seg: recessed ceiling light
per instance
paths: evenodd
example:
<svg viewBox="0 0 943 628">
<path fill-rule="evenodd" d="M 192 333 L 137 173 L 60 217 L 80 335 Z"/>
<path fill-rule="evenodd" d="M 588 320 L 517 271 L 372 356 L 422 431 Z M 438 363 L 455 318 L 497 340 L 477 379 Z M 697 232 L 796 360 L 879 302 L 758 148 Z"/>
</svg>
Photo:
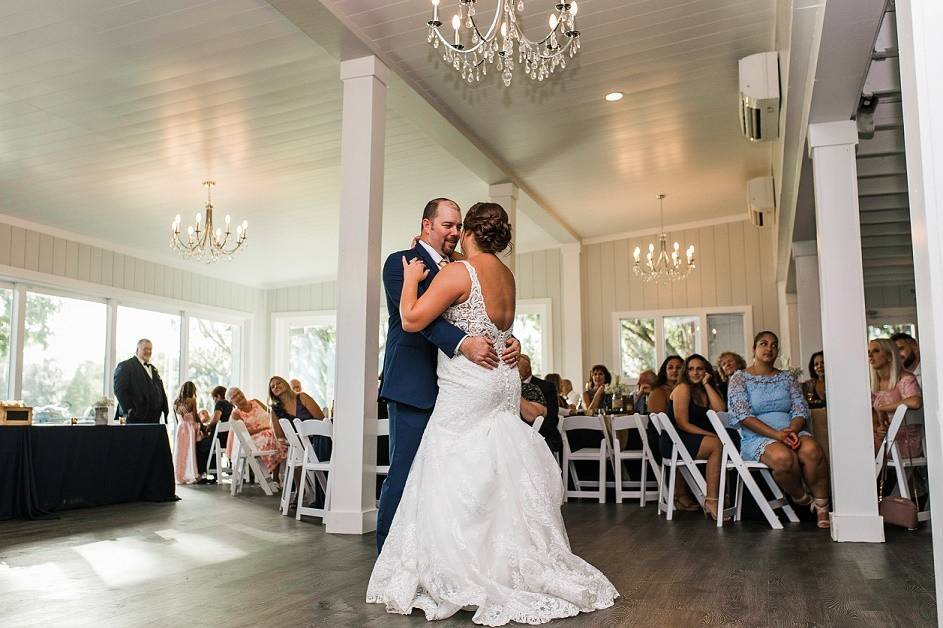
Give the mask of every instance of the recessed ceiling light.
<svg viewBox="0 0 943 628">
<path fill-rule="evenodd" d="M 625 95 L 621 92 L 612 92 L 605 95 L 605 99 L 610 102 L 615 102 L 621 100 Z"/>
</svg>

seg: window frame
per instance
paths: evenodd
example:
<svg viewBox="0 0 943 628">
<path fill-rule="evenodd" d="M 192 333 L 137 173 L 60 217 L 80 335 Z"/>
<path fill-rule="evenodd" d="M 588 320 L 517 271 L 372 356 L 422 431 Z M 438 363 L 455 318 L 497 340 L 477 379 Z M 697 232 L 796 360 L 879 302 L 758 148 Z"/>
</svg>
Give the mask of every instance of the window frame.
<svg viewBox="0 0 943 628">
<path fill-rule="evenodd" d="M 699 340 L 702 354 L 706 356 L 709 343 L 709 331 L 707 320 L 708 315 L 729 314 L 738 314 L 744 317 L 744 351 L 751 347 L 753 336 L 753 307 L 748 305 L 742 306 L 721 306 L 717 307 L 622 311 L 612 312 L 612 343 L 610 348 L 613 365 L 618 365 L 617 371 L 621 377 L 628 377 L 632 374 L 623 373 L 621 355 L 621 319 L 655 319 L 655 363 L 652 368 L 657 369 L 666 357 L 664 337 L 664 319 L 679 316 L 698 316 L 700 331 Z"/>
<path fill-rule="evenodd" d="M 515 317 L 522 314 L 538 314 L 541 318 L 541 355 L 542 375 L 555 372 L 553 344 L 553 329 L 552 310 L 553 300 L 549 298 L 532 298 L 530 299 L 519 299 L 516 304 Z"/>
</svg>

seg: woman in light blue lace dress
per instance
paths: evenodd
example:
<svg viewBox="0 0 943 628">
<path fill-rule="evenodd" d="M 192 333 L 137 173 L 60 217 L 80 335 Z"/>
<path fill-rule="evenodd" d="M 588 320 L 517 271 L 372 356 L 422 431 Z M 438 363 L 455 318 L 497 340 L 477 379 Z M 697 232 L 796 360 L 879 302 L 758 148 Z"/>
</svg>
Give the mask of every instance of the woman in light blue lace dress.
<svg viewBox="0 0 943 628">
<path fill-rule="evenodd" d="M 809 410 L 798 383 L 790 373 L 778 370 L 773 366 L 779 354 L 779 339 L 773 332 L 765 331 L 757 335 L 754 341 L 754 361 L 749 368 L 735 372 L 730 378 L 728 389 L 728 407 L 741 434 L 741 454 L 744 459 L 760 461 L 769 466 L 776 481 L 798 506 L 809 506 L 816 514 L 818 528 L 829 528 L 829 485 L 827 463 L 823 450 L 804 428 L 809 421 Z"/>
</svg>

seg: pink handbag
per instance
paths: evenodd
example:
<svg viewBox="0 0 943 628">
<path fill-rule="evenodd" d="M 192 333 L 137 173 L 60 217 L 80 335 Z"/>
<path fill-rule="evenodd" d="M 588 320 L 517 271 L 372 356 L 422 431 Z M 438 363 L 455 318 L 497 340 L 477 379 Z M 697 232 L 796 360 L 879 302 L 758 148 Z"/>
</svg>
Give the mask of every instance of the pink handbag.
<svg viewBox="0 0 943 628">
<path fill-rule="evenodd" d="M 900 427 L 895 439 L 900 455 L 907 458 L 916 458 L 923 457 L 923 439 L 922 426 L 905 424 Z"/>
</svg>

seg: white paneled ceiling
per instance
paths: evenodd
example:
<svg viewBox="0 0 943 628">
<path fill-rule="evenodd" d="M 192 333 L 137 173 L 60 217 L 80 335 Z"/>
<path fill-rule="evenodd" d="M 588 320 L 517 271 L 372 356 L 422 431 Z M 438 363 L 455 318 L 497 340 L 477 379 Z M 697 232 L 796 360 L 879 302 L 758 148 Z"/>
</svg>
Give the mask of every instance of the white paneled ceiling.
<svg viewBox="0 0 943 628">
<path fill-rule="evenodd" d="M 267 3 L 257 0 L 139 0 L 45 0 L 36 3 L 0 3 L 0 213 L 93 238 L 151 260 L 178 262 L 165 243 L 171 219 L 178 213 L 191 222 L 205 199 L 201 181 L 212 177 L 218 184 L 213 196 L 218 212 L 250 221 L 251 246 L 231 263 L 210 266 L 186 265 L 202 272 L 259 285 L 333 276 L 336 271 L 338 223 L 341 96 L 339 64 Z M 389 249 L 409 242 L 425 199 L 449 194 L 465 206 L 486 196 L 488 187 L 393 109 L 388 115 L 384 245 Z M 534 225 L 522 225 L 534 238 L 545 238 Z"/>
<path fill-rule="evenodd" d="M 430 0 L 324 0 L 431 102 L 461 122 L 535 190 L 538 200 L 563 218 L 582 238 L 657 226 L 654 197 L 657 192 L 667 192 L 666 221 L 680 223 L 745 213 L 745 182 L 749 178 L 770 173 L 770 145 L 751 145 L 739 135 L 736 107 L 738 93 L 737 62 L 740 57 L 772 48 L 775 10 L 774 0 L 580 0 L 578 22 L 584 46 L 576 62 L 547 82 L 535 84 L 519 73 L 508 90 L 492 72 L 481 86 L 466 86 L 426 43 L 425 23 L 431 16 Z M 525 0 L 525 28 L 534 35 L 544 30 L 553 0 Z M 481 22 L 489 23 L 496 3 L 492 0 L 477 0 Z M 458 0 L 442 0 L 440 11 L 446 21 L 456 10 Z M 606 103 L 602 97 L 610 91 L 622 91 L 627 96 L 619 103 Z"/>
<path fill-rule="evenodd" d="M 79 234 L 150 259 L 175 261 L 165 242 L 174 213 L 189 219 L 203 205 L 202 179 L 214 178 L 217 211 L 250 221 L 251 246 L 230 264 L 194 268 L 201 272 L 261 286 L 329 277 L 336 274 L 341 96 L 337 60 L 268 3 L 261 0 L 37 0 L 30 3 L 0 2 L 0 213 Z M 770 145 L 750 145 L 739 136 L 736 118 L 737 58 L 771 47 L 774 0 L 583 0 L 579 16 L 584 48 L 577 62 L 551 81 L 534 85 L 519 75 L 509 91 L 491 79 L 476 89 L 460 83 L 425 43 L 424 24 L 431 6 L 427 0 L 324 0 L 420 92 L 533 190 L 533 201 L 561 217 L 581 238 L 656 227 L 654 193 L 666 191 L 666 222 L 678 223 L 743 213 L 745 180 L 770 172 Z M 383 248 L 399 247 L 415 231 L 419 208 L 431 196 L 449 195 L 465 206 L 488 195 L 486 183 L 423 132 L 415 117 L 389 106 Z M 519 215 L 519 250 L 550 244 L 549 236 L 525 215 Z M 526 26 L 535 29 L 544 23 L 551 0 L 527 0 Z M 627 95 L 620 103 L 607 104 L 601 96 L 616 89 Z M 492 10 L 490 0 L 478 0 L 481 12 Z M 444 10 L 454 10 L 453 0 L 442 0 Z"/>
</svg>

